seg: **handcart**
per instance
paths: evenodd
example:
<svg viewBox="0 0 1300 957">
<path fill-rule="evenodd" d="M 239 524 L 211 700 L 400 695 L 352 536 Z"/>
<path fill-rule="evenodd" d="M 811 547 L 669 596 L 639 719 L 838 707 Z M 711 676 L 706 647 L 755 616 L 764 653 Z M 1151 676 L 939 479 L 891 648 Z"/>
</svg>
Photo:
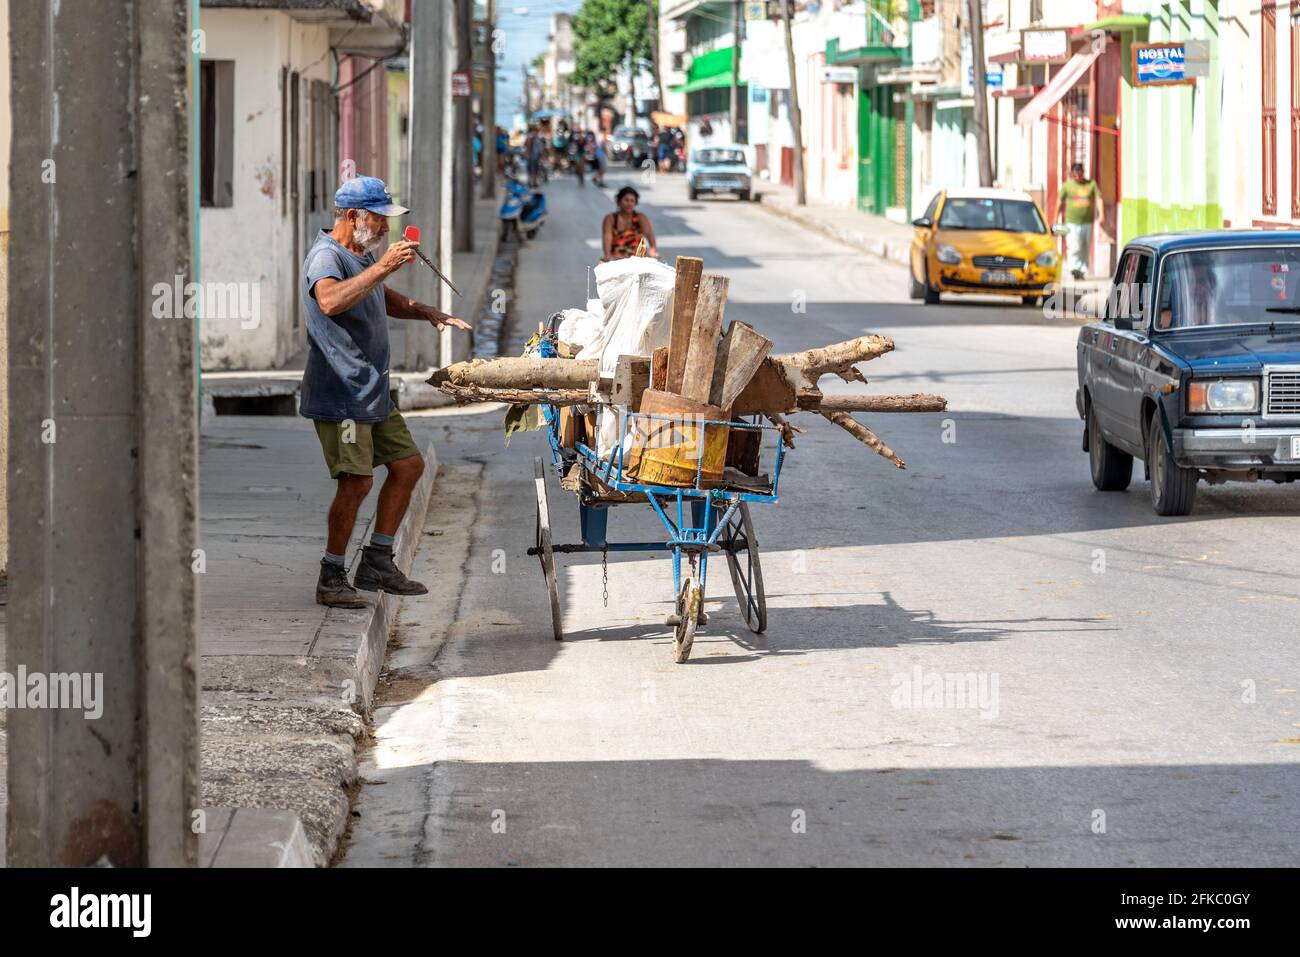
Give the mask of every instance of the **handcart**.
<svg viewBox="0 0 1300 957">
<path fill-rule="evenodd" d="M 561 408 L 543 404 L 542 415 L 551 447 L 553 466 L 565 488 L 578 494 L 581 543 L 556 545 L 553 538 L 543 458 L 535 459 L 537 512 L 536 545 L 527 552 L 539 557 L 548 592 L 554 639 L 563 640 L 556 562 L 556 554 L 670 551 L 672 556 L 675 609 L 665 622 L 674 628 L 673 659 L 680 664 L 689 659 L 697 627 L 708 622 L 703 608 L 710 554 L 724 553 L 742 617 L 750 630 L 759 635 L 767 628 L 767 611 L 758 544 L 750 514 L 751 503 L 777 503 L 779 478 L 785 450 L 777 427 L 746 420 L 697 420 L 688 424 L 694 435 L 703 437 L 711 427 L 726 429 L 730 441 L 746 442 L 754 448 L 753 461 L 757 463 L 764 437 L 776 439 L 771 474 L 729 475 L 734 481 L 709 481 L 698 467 L 693 482 L 674 485 L 641 482 L 627 456 L 629 434 L 675 424 L 675 417 L 619 410 L 618 443 L 603 457 L 597 453 L 595 440 L 588 436 L 566 443 L 561 436 Z M 611 542 L 607 537 L 609 510 L 617 505 L 645 503 L 654 511 L 667 533 L 667 541 Z M 547 329 L 539 345 L 541 357 L 556 356 L 554 330 Z"/>
</svg>

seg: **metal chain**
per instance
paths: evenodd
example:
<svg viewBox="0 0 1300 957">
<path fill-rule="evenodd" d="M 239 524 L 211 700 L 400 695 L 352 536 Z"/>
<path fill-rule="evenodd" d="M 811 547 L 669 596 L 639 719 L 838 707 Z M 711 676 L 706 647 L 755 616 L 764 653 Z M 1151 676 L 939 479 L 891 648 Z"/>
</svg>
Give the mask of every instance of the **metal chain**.
<svg viewBox="0 0 1300 957">
<path fill-rule="evenodd" d="M 607 546 L 602 546 L 602 577 L 603 601 L 604 607 L 608 608 L 608 600 L 609 596 L 608 589 L 607 547 Z"/>
</svg>

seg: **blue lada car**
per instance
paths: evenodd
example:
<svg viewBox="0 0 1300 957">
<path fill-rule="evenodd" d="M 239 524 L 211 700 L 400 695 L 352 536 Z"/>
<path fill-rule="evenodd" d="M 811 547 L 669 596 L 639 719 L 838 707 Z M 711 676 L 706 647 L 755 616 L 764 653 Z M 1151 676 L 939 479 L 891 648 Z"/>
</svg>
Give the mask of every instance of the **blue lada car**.
<svg viewBox="0 0 1300 957">
<path fill-rule="evenodd" d="M 1089 454 L 1093 484 L 1102 491 L 1122 491 L 1131 483 L 1134 457 L 1144 460 L 1154 510 L 1161 515 L 1188 515 L 1192 510 L 1199 480 L 1218 483 L 1232 480 L 1290 482 L 1300 477 L 1300 231 L 1233 231 L 1175 233 L 1142 237 L 1129 242 L 1121 255 L 1102 319 L 1081 329 L 1077 345 L 1077 409 L 1085 424 L 1083 447 Z"/>
</svg>

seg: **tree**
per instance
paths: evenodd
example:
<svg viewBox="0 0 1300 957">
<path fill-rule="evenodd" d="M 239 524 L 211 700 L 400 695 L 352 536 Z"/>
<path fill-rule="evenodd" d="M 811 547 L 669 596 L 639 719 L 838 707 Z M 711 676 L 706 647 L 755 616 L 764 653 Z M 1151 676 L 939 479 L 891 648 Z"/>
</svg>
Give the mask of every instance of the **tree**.
<svg viewBox="0 0 1300 957">
<path fill-rule="evenodd" d="M 652 51 L 645 0 L 585 0 L 573 24 L 576 60 L 572 83 L 591 88 L 606 96 L 612 91 L 615 72 L 631 63 L 633 71 L 652 64 Z"/>
</svg>

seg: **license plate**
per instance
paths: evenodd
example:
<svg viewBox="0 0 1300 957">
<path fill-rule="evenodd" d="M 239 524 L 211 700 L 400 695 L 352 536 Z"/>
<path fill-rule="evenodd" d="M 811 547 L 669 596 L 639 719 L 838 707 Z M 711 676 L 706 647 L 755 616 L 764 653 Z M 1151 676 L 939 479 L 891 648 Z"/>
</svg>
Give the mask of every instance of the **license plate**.
<svg viewBox="0 0 1300 957">
<path fill-rule="evenodd" d="M 981 281 L 986 284 L 1010 284 L 1016 281 L 1013 273 L 1005 271 L 987 271 L 982 273 Z"/>
<path fill-rule="evenodd" d="M 1300 460 L 1300 436 L 1292 436 L 1290 443 L 1290 458 L 1293 460 Z"/>
</svg>

